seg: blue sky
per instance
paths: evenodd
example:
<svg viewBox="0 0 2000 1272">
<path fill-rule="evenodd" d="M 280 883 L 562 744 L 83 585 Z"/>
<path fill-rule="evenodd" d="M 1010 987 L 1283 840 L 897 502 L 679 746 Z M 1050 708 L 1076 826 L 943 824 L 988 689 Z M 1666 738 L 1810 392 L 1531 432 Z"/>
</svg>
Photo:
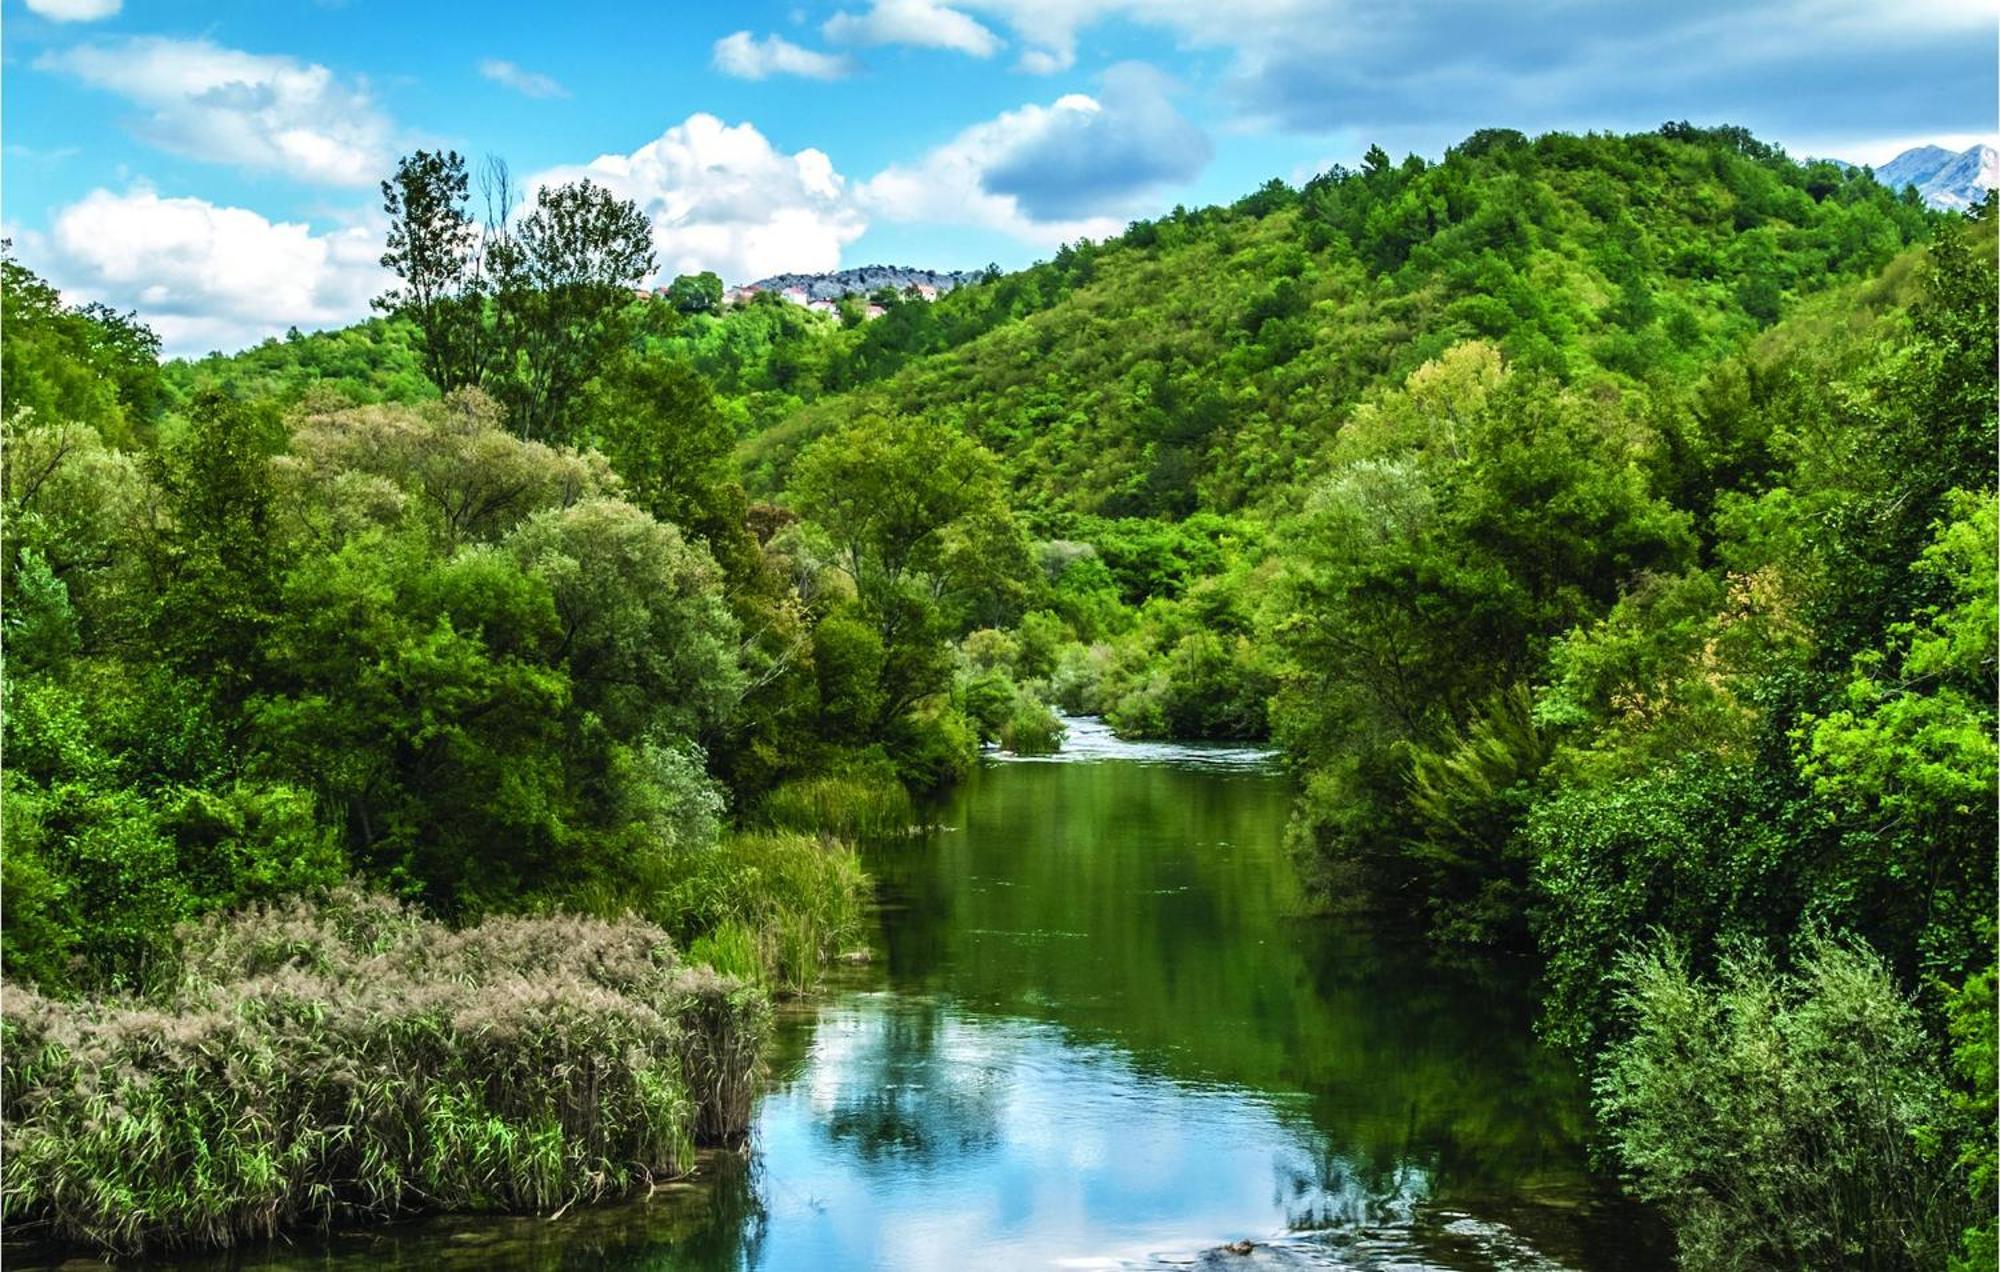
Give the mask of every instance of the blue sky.
<svg viewBox="0 0 2000 1272">
<path fill-rule="evenodd" d="M 378 182 L 399 154 L 421 145 L 504 156 L 524 183 L 589 175 L 636 199 L 652 218 L 663 275 L 711 267 L 729 280 L 879 261 L 942 268 L 1024 264 L 1077 237 L 1098 237 L 1176 204 L 1231 200 L 1273 176 L 1297 181 L 1334 162 L 1353 164 L 1370 143 L 1432 156 L 1476 128 L 1644 130 L 1671 118 L 1743 124 L 1792 151 L 1879 163 L 1911 144 L 1990 141 L 1996 129 L 1995 16 L 1987 0 L 1683 0 L 1672 4 L 1362 0 L 821 0 L 797 3 L 528 5 L 362 0 L 3 0 L 4 224 L 19 256 L 74 297 L 138 309 L 177 353 L 237 347 L 275 333 L 353 321 L 381 286 Z"/>
</svg>

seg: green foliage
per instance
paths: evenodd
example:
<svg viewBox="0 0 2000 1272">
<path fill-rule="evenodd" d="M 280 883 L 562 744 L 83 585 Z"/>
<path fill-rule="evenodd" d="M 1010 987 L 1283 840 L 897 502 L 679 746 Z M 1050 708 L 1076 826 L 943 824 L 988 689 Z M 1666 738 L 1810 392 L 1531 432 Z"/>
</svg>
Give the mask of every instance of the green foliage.
<svg viewBox="0 0 2000 1272">
<path fill-rule="evenodd" d="M 851 855 L 795 832 L 874 833 L 909 821 L 909 793 L 962 778 L 985 741 L 1028 752 L 1058 744 L 1054 703 L 1134 735 L 1278 738 L 1300 781 L 1292 838 L 1324 895 L 1409 911 L 1437 939 L 1538 949 L 1548 974 L 1547 1030 L 1587 1064 L 1615 1057 L 1617 1149 L 1698 1252 L 1773 1242 L 1766 1261 L 1899 1265 L 1957 1240 L 1962 1198 L 1991 1199 L 1989 1015 L 1994 819 L 1995 219 L 1932 215 L 1856 170 L 1795 162 L 1741 130 L 1674 124 L 1637 136 L 1477 133 L 1434 164 L 1386 154 L 1223 207 L 1175 212 L 927 302 L 893 294 L 833 319 L 767 295 L 724 308 L 712 275 L 634 297 L 651 263 L 638 210 L 589 185 L 547 190 L 518 218 L 503 168 L 484 173 L 487 232 L 476 232 L 463 160 L 418 153 L 390 181 L 390 318 L 154 371 L 151 336 L 127 317 L 71 309 L 11 260 L 5 280 L 6 928 L 9 968 L 48 987 L 143 983 L 167 964 L 173 922 L 360 873 L 459 917 L 549 904 L 645 913 L 718 963 L 796 987 L 853 937 L 859 881 Z M 1738 1067 L 1775 1036 L 1820 1049 L 1822 1074 L 1776 1060 L 1706 1127 L 1660 1093 Z M 1660 961 L 1615 1006 L 1606 974 L 1636 933 L 1657 925 L 1719 991 Z M 1772 1168 L 1745 1192 L 1703 1164 L 1741 1138 Z M 1863 940 L 1925 1008 L 1915 1025 L 1864 957 L 1813 932 Z M 1864 1109 L 1880 1162 L 1821 1151 Z M 1675 1010 L 1702 1050 L 1662 1051 Z M 1939 1096 L 1947 1020 L 1961 1065 Z M 1916 1197 L 1958 1163 L 1949 1204 Z M 1745 940 L 1773 951 L 1770 968 L 1727 953 Z M 1833 1020 L 1873 1022 L 1842 1052 Z M 732 807 L 773 834 L 729 835 Z M 1783 1019 L 1756 1036 L 1751 1002 Z"/>
<path fill-rule="evenodd" d="M 1340 835 L 1323 846 L 1397 886 L 1412 878 L 1423 895 L 1446 901 L 1498 880 L 1504 888 L 1524 883 L 1518 866 L 1498 867 L 1522 802 L 1520 783 L 1533 777 L 1544 753 L 1518 700 L 1507 714 L 1520 745 L 1510 759 L 1489 715 L 1484 744 L 1462 738 L 1482 704 L 1540 665 L 1558 634 L 1606 612 L 1632 579 L 1683 562 L 1694 549 L 1686 518 L 1651 492 L 1639 463 L 1652 439 L 1619 405 L 1585 400 L 1525 373 L 1506 371 L 1492 347 L 1471 344 L 1454 349 L 1357 413 L 1332 451 L 1333 473 L 1318 485 L 1293 531 L 1273 622 L 1289 661 L 1278 701 L 1280 735 L 1300 758 L 1320 764 L 1337 754 L 1372 753 L 1352 774 L 1388 772 L 1387 787 L 1339 786 L 1334 799 L 1383 804 L 1375 816 L 1347 819 L 1353 826 L 1399 825 L 1414 816 L 1448 832 L 1427 835 L 1422 851 Z M 1511 775 L 1486 784 L 1489 799 L 1513 802 L 1515 811 L 1408 807 L 1415 756 L 1481 746 Z M 1452 877 L 1474 859 L 1485 879 Z"/>
<path fill-rule="evenodd" d="M 569 441 L 579 434 L 574 408 L 589 382 L 628 338 L 632 292 L 654 267 L 650 222 L 635 204 L 586 179 L 575 184 L 538 187 L 532 205 L 485 246 L 486 266 L 491 271 L 498 375 L 490 383 L 522 437 Z"/>
<path fill-rule="evenodd" d="M 1947 1179 L 1936 1133 L 1947 1107 L 1946 1085 L 1932 1067 L 1918 1011 L 1897 989 L 1886 966 L 1865 947 L 1820 940 L 1810 945 L 1796 975 L 1781 974 L 1759 954 L 1740 950 L 1724 957 L 1714 985 L 1694 979 L 1673 946 L 1621 960 L 1621 1007 L 1633 1018 L 1630 1038 L 1611 1051 L 1598 1086 L 1600 1112 L 1640 1195 L 1661 1205 L 1674 1223 L 1684 1268 L 1799 1267 L 1931 1268 L 1942 1265 L 1968 1215 L 1963 1194 Z"/>
<path fill-rule="evenodd" d="M 587 387 L 631 336 L 633 292 L 654 266 L 649 222 L 636 205 L 589 181 L 536 188 L 532 205 L 517 213 L 510 175 L 503 162 L 490 159 L 478 185 L 486 204 L 484 225 L 477 223 L 469 208 L 470 177 L 459 153 L 418 151 L 400 160 L 394 177 L 381 185 L 389 225 L 381 264 L 394 273 L 399 283 L 374 301 L 376 306 L 416 328 L 425 373 L 440 392 L 483 386 L 504 404 L 513 427 L 525 438 L 567 441 L 579 437 L 577 407 Z"/>
<path fill-rule="evenodd" d="M 4 384 L 3 415 L 11 422 L 24 417 L 33 422 L 76 424 L 123 443 L 150 436 L 166 403 L 158 362 L 159 340 L 131 314 L 120 315 L 100 305 L 67 307 L 55 289 L 11 258 L 11 244 L 0 244 L 0 326 L 7 334 L 0 346 L 0 384 Z"/>
<path fill-rule="evenodd" d="M 1960 1118 L 1959 1141 L 1963 1144 L 1957 1165 L 1964 1175 L 1970 1199 L 1972 1221 L 1963 1236 L 1961 1252 L 1952 1265 L 1954 1272 L 1971 1272 L 1985 1267 L 2000 1257 L 2000 1154 L 1993 1132 L 1996 1122 L 1996 1092 L 2000 1092 L 2000 1022 L 2000 1011 L 1996 1011 L 1996 971 L 1991 967 L 1970 977 L 1952 996 L 1949 1006 L 1953 1061 L 1962 1085 L 1954 1096 Z"/>
<path fill-rule="evenodd" d="M 958 745 L 942 741 L 953 730 L 938 717 L 933 701 L 948 689 L 951 666 L 947 641 L 971 626 L 1017 615 L 1030 567 L 1027 543 L 1005 504 L 994 459 L 974 443 L 954 432 L 905 421 L 868 420 L 818 443 L 801 459 L 791 492 L 804 518 L 827 536 L 833 565 L 855 597 L 850 624 L 819 644 L 823 709 L 832 706 L 836 725 L 858 737 L 902 739 L 925 756 L 914 767 L 930 785 L 961 764 L 939 762 Z"/>
<path fill-rule="evenodd" d="M 687 961 L 707 967 L 723 975 L 752 982 L 764 974 L 762 955 L 755 931 L 737 920 L 726 920 L 711 931 L 698 936 L 689 947 Z"/>
<path fill-rule="evenodd" d="M 684 314 L 713 313 L 721 311 L 724 291 L 722 280 L 712 272 L 705 271 L 698 274 L 677 276 L 667 290 L 666 299 L 675 309 Z"/>
<path fill-rule="evenodd" d="M 1711 757 L 1688 755 L 1656 772 L 1563 791 L 1532 806 L 1522 836 L 1540 911 L 1536 923 L 1547 978 L 1545 1031 L 1577 1057 L 1594 1057 L 1615 1023 L 1608 971 L 1630 947 L 1634 934 L 1656 929 L 1674 934 L 1680 949 L 1707 965 L 1724 933 L 1760 933 L 1796 901 L 1788 880 L 1764 878 L 1769 861 L 1782 850 L 1783 832 L 1748 766 L 1720 764 Z"/>
<path fill-rule="evenodd" d="M 468 209 L 470 182 L 464 159 L 456 151 L 417 151 L 399 160 L 394 176 L 380 184 L 388 225 L 381 265 L 395 273 L 400 283 L 372 301 L 376 308 L 404 317 L 419 331 L 424 372 L 442 393 L 480 384 L 488 355 L 483 313 L 488 283 L 484 273 L 479 230 Z"/>
</svg>

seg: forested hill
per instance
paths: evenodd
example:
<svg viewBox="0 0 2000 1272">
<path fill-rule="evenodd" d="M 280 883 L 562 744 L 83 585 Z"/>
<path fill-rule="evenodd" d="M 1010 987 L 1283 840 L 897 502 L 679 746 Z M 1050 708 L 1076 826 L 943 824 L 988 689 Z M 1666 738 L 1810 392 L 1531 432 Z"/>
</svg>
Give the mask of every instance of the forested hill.
<svg viewBox="0 0 2000 1272">
<path fill-rule="evenodd" d="M 1794 162 L 1739 130 L 1673 127 L 1654 134 L 1526 137 L 1503 129 L 1473 135 L 1435 164 L 1371 151 L 1359 172 L 1335 168 L 1296 190 L 1277 181 L 1230 206 L 1176 211 L 1104 243 L 1065 246 L 1049 261 L 924 302 L 900 303 L 878 321 L 841 324 L 769 300 L 741 311 L 680 316 L 657 302 L 647 342 L 657 351 L 683 354 L 717 386 L 743 435 L 752 489 L 780 490 L 789 456 L 813 436 L 866 413 L 902 414 L 960 427 L 1005 458 L 1021 505 L 1038 510 L 1158 517 L 1259 505 L 1294 485 L 1355 402 L 1465 339 L 1492 340 L 1510 365 L 1570 382 L 1623 387 L 1690 378 L 1807 295 L 1880 270 L 1903 248 L 1927 236 L 1938 217 L 1853 169 Z M 174 369 L 178 383 L 262 381 L 283 393 L 323 377 L 370 397 L 420 397 L 429 391 L 415 358 L 390 324 L 377 322 Z"/>
<path fill-rule="evenodd" d="M 1669 129 L 1665 135 L 1524 138 L 1508 131 L 1476 134 L 1433 165 L 1372 152 L 1358 173 L 1335 169 L 1295 191 L 1277 182 L 1229 207 L 1177 211 L 1102 245 L 1063 249 L 1051 262 L 872 326 L 827 369 L 825 384 L 876 382 L 809 411 L 763 444 L 773 459 L 803 437 L 873 410 L 958 425 L 1009 459 L 1024 503 L 1067 511 L 1164 516 L 1257 504 L 1302 478 L 1347 411 L 1373 386 L 1392 383 L 1461 340 L 1491 340 L 1512 367 L 1610 386 L 1688 379 L 1811 292 L 1880 270 L 1901 248 L 1927 234 L 1930 216 L 1857 172 L 1795 164 L 1739 132 Z"/>
</svg>

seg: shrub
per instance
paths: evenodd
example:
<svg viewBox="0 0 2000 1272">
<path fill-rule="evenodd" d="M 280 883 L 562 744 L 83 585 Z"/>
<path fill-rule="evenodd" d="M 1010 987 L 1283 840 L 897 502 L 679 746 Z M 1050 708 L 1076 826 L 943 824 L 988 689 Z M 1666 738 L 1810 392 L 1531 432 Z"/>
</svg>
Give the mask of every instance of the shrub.
<svg viewBox="0 0 2000 1272">
<path fill-rule="evenodd" d="M 1536 805 L 1523 832 L 1532 866 L 1535 934 L 1545 961 L 1545 1032 L 1578 1057 L 1595 1053 L 1612 1018 L 1614 991 L 1605 974 L 1636 934 L 1655 926 L 1677 934 L 1696 961 L 1708 961 L 1723 933 L 1756 928 L 1756 915 L 1783 911 L 1764 902 L 1762 892 L 1778 885 L 1762 877 L 1782 855 L 1751 769 L 1683 757 L 1680 763 L 1619 784 L 1568 789 Z"/>
<path fill-rule="evenodd" d="M 1023 694 L 1016 701 L 1012 710 L 999 729 L 999 743 L 1006 751 L 1021 755 L 1043 755 L 1058 752 L 1066 735 L 1066 727 L 1048 706 Z"/>
<path fill-rule="evenodd" d="M 899 776 L 909 786 L 920 791 L 936 791 L 962 780 L 971 772 L 978 759 L 978 736 L 973 726 L 957 711 L 941 707 L 925 707 L 897 718 L 889 730 L 889 749 L 895 757 Z"/>
<path fill-rule="evenodd" d="M 2000 1019 L 1996 1018 L 1994 967 L 1971 976 L 1949 999 L 1953 1059 L 1962 1085 L 1956 1097 L 1960 1119 L 1960 1165 L 1971 1197 L 1970 1225 L 1964 1234 L 1961 1255 L 1951 1264 L 1955 1272 L 1981 1272 L 2000 1265 L 2000 1234 L 1996 1234 L 1996 1213 L 2000 1211 L 2000 1188 L 1997 1184 L 1995 1129 L 1996 1089 L 2000 1087 Z"/>
<path fill-rule="evenodd" d="M 769 1013 L 763 999 L 733 980 L 679 966 L 665 931 L 634 919 L 499 918 L 456 933 L 387 899 L 342 888 L 320 907 L 296 900 L 182 928 L 183 960 L 175 982 L 152 997 L 110 996 L 61 1001 L 9 986 L 3 1011 L 5 1158 L 0 1183 L 6 1221 L 120 1251 L 264 1238 L 289 1227 L 433 1208 L 543 1211 L 606 1197 L 691 1169 L 693 1140 L 738 1138 L 747 1130 L 748 1092 Z"/>
<path fill-rule="evenodd" d="M 1613 1047 L 1597 1084 L 1598 1106 L 1619 1157 L 1643 1198 L 1659 1204 L 1675 1227 L 1683 1267 L 1688 1269 L 1778 1267 L 1913 1269 L 1942 1267 L 1969 1215 L 1936 1133 L 1949 1109 L 1946 1085 L 1931 1064 L 1917 1009 L 1899 993 L 1883 961 L 1864 946 L 1814 938 L 1794 975 L 1783 974 L 1761 953 L 1742 947 L 1723 957 L 1718 984 L 1698 982 L 1672 944 L 1622 960 L 1620 1006 L 1631 1017 L 1631 1037 Z"/>
</svg>

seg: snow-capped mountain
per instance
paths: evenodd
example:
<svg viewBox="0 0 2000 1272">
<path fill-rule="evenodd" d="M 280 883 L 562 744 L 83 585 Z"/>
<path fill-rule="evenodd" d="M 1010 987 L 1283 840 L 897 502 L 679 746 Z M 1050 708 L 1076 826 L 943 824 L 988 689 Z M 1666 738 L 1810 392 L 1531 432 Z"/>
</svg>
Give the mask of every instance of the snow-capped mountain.
<svg viewBox="0 0 2000 1272">
<path fill-rule="evenodd" d="M 1874 171 L 1877 182 L 1896 190 L 1913 184 L 1926 203 L 1938 209 L 1963 210 L 1982 202 L 1988 189 L 2000 188 L 2000 152 L 1982 143 L 1957 153 L 1932 145 L 1909 149 Z"/>
</svg>

